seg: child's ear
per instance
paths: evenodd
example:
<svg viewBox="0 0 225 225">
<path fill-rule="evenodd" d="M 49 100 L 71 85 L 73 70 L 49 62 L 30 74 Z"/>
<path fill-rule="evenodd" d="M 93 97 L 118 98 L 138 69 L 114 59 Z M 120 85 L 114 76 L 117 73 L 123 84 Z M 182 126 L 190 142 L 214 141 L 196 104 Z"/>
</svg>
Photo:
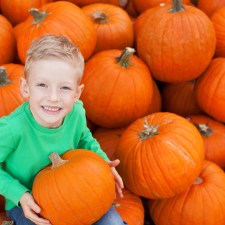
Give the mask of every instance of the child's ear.
<svg viewBox="0 0 225 225">
<path fill-rule="evenodd" d="M 75 103 L 78 99 L 79 101 L 79 99 L 84 88 L 84 84 L 82 84 L 78 86 L 77 93 L 75 97 L 74 101 Z"/>
<path fill-rule="evenodd" d="M 26 79 L 22 78 L 20 78 L 20 89 L 21 93 L 24 98 L 28 98 L 29 96 L 29 90 L 28 85 Z"/>
</svg>

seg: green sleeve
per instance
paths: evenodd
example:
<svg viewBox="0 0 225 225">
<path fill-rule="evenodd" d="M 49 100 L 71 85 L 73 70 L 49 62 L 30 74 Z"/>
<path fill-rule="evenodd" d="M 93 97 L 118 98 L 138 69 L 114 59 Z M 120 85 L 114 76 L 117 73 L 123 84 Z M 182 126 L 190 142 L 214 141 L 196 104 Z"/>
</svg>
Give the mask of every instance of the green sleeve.
<svg viewBox="0 0 225 225">
<path fill-rule="evenodd" d="M 87 149 L 92 151 L 96 153 L 104 159 L 104 160 L 109 161 L 109 160 L 106 154 L 101 148 L 99 144 L 96 139 L 92 136 L 92 134 L 88 128 L 86 128 L 83 132 L 80 140 L 78 146 L 78 148 Z"/>
<path fill-rule="evenodd" d="M 7 124 L 7 122 L 2 119 L 0 119 L 0 194 L 4 196 L 6 198 L 10 200 L 17 205 L 18 205 L 19 201 L 21 197 L 28 189 L 21 184 L 20 184 L 18 180 L 14 178 L 8 173 L 4 170 L 4 165 L 7 160 L 7 158 L 13 150 L 15 145 L 15 143 L 13 139 L 13 137 Z"/>
</svg>

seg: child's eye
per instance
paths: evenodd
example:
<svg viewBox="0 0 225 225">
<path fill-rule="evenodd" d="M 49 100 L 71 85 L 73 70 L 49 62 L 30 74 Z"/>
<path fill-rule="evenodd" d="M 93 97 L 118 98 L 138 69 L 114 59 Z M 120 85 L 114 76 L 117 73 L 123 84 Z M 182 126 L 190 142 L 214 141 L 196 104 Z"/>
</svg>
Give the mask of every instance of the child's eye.
<svg viewBox="0 0 225 225">
<path fill-rule="evenodd" d="M 71 90 L 71 88 L 66 86 L 62 86 L 64 87 L 61 87 L 61 89 L 66 90 Z"/>
<path fill-rule="evenodd" d="M 37 86 L 42 87 L 47 87 L 47 85 L 43 83 L 39 83 L 38 85 L 37 83 Z"/>
</svg>

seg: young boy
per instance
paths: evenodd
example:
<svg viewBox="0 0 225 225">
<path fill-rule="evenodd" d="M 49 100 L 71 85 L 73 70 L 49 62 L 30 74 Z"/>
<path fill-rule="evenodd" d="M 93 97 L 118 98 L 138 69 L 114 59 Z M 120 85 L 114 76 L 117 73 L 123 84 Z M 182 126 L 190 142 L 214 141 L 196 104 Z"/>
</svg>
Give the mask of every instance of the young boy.
<svg viewBox="0 0 225 225">
<path fill-rule="evenodd" d="M 105 159 L 111 168 L 115 178 L 116 188 L 120 198 L 122 195 L 123 181 L 115 169 L 120 160 L 109 161 L 106 155 L 101 149 L 98 143 L 92 136 L 86 125 L 85 113 L 82 103 L 79 99 L 84 86 L 80 84 L 83 71 L 84 63 L 83 57 L 77 48 L 69 39 L 63 36 L 45 35 L 33 42 L 27 53 L 25 68 L 25 79 L 21 77 L 21 94 L 28 100 L 9 115 L 0 119 L 0 193 L 6 198 L 6 203 L 5 208 L 8 216 L 13 220 L 16 225 L 47 225 L 51 224 L 49 221 L 39 216 L 41 209 L 35 202 L 30 192 L 34 178 L 39 171 L 50 163 L 48 156 L 55 151 L 61 154 L 71 149 L 81 148 L 92 150 Z M 120 217 L 112 206 L 109 211 L 98 221 L 94 225 L 120 225 L 124 224 Z"/>
</svg>

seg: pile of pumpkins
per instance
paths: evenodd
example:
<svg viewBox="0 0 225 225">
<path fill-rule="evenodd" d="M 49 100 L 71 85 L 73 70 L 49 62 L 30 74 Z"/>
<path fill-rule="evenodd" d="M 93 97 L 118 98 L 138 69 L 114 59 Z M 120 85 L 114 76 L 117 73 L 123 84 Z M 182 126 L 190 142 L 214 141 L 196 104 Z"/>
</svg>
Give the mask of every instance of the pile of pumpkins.
<svg viewBox="0 0 225 225">
<path fill-rule="evenodd" d="M 111 160 L 118 158 L 120 163 L 117 169 L 125 183 L 124 198 L 109 199 L 109 203 L 113 203 L 124 220 L 130 225 L 142 225 L 149 223 L 157 225 L 212 225 L 225 224 L 225 118 L 225 0 L 200 0 L 196 1 L 184 0 L 73 0 L 56 1 L 52 0 L 36 1 L 29 0 L 21 2 L 13 0 L 0 0 L 0 48 L 6 51 L 0 51 L 0 117 L 8 115 L 25 100 L 21 97 L 19 89 L 19 80 L 23 75 L 26 52 L 33 40 L 48 33 L 68 36 L 80 49 L 85 59 L 85 68 L 82 82 L 85 87 L 81 97 L 86 111 L 88 126 L 91 131 Z M 0 204 L 3 217 L 0 216 L 0 223 L 6 219 L 3 206 L 4 201 L 1 196 Z M 114 183 L 105 191 L 104 196 L 108 193 L 115 194 Z M 73 160 L 68 156 L 64 156 L 68 161 Z M 145 222 L 149 216 L 153 221 Z M 99 209 L 98 217 L 103 216 Z M 78 191 L 82 196 L 82 190 Z"/>
</svg>

